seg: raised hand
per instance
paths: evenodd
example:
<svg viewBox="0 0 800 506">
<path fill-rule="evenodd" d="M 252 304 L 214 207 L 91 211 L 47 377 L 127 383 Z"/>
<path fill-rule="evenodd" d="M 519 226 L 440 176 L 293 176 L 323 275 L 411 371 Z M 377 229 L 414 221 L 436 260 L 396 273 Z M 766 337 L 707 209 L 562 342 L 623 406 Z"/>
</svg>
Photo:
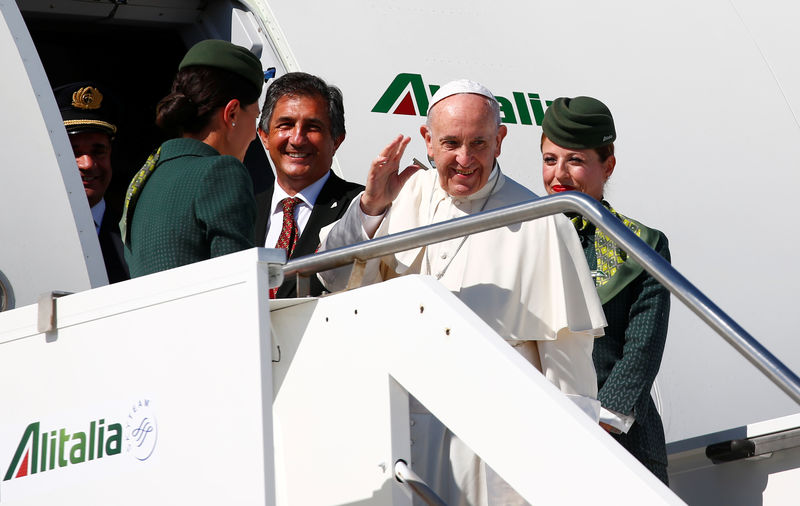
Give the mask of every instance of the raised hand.
<svg viewBox="0 0 800 506">
<path fill-rule="evenodd" d="M 378 157 L 373 160 L 367 177 L 366 188 L 361 198 L 360 205 L 363 212 L 368 215 L 375 216 L 382 214 L 395 199 L 408 179 L 421 168 L 417 165 L 407 166 L 402 172 L 398 172 L 401 159 L 406 147 L 410 141 L 410 137 L 399 135 L 388 145 L 382 151 Z"/>
</svg>

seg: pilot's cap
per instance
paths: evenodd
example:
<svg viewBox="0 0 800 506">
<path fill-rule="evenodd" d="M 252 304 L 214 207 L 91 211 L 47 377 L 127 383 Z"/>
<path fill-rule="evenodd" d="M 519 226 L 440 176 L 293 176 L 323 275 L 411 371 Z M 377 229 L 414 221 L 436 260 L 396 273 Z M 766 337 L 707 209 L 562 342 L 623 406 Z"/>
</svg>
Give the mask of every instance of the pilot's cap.
<svg viewBox="0 0 800 506">
<path fill-rule="evenodd" d="M 53 90 L 57 104 L 60 110 L 65 127 L 70 134 L 88 131 L 99 131 L 107 134 L 113 138 L 117 131 L 118 113 L 119 115 L 118 105 L 110 89 L 101 84 L 90 81 L 83 81 L 59 86 Z"/>
</svg>

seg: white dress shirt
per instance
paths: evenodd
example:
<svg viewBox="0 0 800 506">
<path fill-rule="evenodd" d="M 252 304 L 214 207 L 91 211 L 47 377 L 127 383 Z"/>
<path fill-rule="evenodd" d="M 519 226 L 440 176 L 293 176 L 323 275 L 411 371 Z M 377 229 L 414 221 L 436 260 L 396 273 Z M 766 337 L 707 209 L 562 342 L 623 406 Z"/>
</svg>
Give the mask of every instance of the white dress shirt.
<svg viewBox="0 0 800 506">
<path fill-rule="evenodd" d="M 310 218 L 315 203 L 323 187 L 331 175 L 329 170 L 325 175 L 293 196 L 300 199 L 294 210 L 294 215 L 298 229 L 298 238 L 302 233 Z M 270 217 L 267 226 L 267 232 L 264 247 L 272 248 L 276 245 L 282 229 L 283 217 L 283 207 L 282 202 L 284 199 L 293 197 L 285 192 L 276 181 L 274 187 L 271 203 L 271 208 Z"/>
</svg>

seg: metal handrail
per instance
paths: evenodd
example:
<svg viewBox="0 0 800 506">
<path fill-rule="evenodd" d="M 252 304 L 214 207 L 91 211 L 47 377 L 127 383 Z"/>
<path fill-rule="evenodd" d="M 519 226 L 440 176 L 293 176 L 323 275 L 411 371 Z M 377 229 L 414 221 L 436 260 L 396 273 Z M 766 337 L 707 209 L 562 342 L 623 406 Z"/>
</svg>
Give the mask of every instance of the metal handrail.
<svg viewBox="0 0 800 506">
<path fill-rule="evenodd" d="M 668 262 L 645 243 L 597 201 L 580 192 L 566 192 L 527 202 L 508 206 L 473 215 L 446 221 L 289 261 L 284 267 L 284 276 L 305 276 L 349 264 L 357 260 L 362 261 L 471 234 L 565 212 L 578 213 L 604 232 L 632 258 L 740 353 L 791 398 L 800 405 L 800 378 L 789 369 L 682 275 Z"/>
<path fill-rule="evenodd" d="M 396 479 L 410 488 L 412 492 L 418 496 L 430 506 L 447 506 L 445 502 L 438 496 L 424 480 L 420 477 L 402 460 L 398 460 L 395 464 L 394 469 Z"/>
</svg>

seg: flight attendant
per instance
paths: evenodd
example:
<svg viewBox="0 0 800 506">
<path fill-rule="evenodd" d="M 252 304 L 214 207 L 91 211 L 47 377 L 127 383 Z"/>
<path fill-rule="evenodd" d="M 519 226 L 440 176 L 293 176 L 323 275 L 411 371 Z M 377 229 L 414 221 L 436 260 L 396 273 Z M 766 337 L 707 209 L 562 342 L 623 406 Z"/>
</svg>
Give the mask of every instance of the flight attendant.
<svg viewBox="0 0 800 506">
<path fill-rule="evenodd" d="M 664 432 L 660 416 L 650 395 L 650 391 L 660 366 L 666 338 L 670 306 L 670 292 L 646 272 L 600 230 L 580 216 L 573 216 L 572 221 L 578 233 L 608 321 L 604 336 L 595 340 L 593 358 L 598 380 L 598 397 L 602 406 L 600 423 L 615 439 L 666 484 L 668 481 Z M 617 212 L 604 197 L 605 184 L 614 172 L 616 161 L 614 154 L 615 126 L 609 109 L 600 101 L 590 97 L 557 98 L 547 110 L 542 123 L 543 133 L 541 140 L 543 181 L 547 192 L 579 191 L 587 194 L 600 202 L 638 236 L 669 261 L 670 257 L 667 238 L 662 232 L 648 227 Z"/>
<path fill-rule="evenodd" d="M 259 59 L 246 49 L 222 40 L 205 40 L 192 47 L 181 62 L 170 93 L 158 103 L 156 114 L 156 124 L 176 137 L 165 142 L 148 160 L 132 181 L 127 192 L 124 216 L 120 224 L 132 278 L 254 247 L 254 222 L 256 213 L 252 181 L 242 161 L 247 148 L 256 135 L 256 122 L 259 112 L 258 101 L 264 81 L 264 75 Z"/>
</svg>

